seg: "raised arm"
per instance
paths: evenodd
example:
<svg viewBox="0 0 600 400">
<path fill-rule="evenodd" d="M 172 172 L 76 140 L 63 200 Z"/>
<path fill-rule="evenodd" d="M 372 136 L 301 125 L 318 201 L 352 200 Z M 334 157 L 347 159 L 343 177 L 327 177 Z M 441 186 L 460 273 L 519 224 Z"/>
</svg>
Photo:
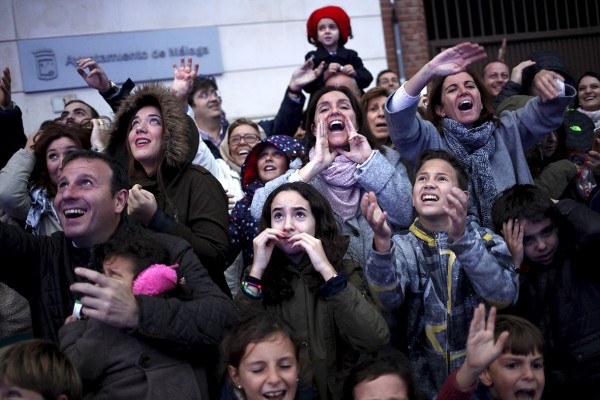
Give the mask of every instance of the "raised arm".
<svg viewBox="0 0 600 400">
<path fill-rule="evenodd" d="M 471 322 L 467 340 L 467 355 L 465 361 L 458 371 L 449 376 L 446 380 L 437 399 L 440 400 L 450 400 L 471 399 L 472 394 L 476 387 L 480 374 L 499 357 L 502 352 L 505 343 L 508 338 L 508 332 L 502 332 L 496 341 L 494 337 L 496 310 L 493 306 L 486 321 L 484 304 L 481 304 L 475 309 L 473 318 Z"/>
<path fill-rule="evenodd" d="M 301 122 L 302 116 L 302 111 L 305 99 L 302 89 L 320 76 L 324 67 L 324 61 L 315 69 L 313 59 L 309 59 L 292 73 L 289 83 L 279 109 L 274 119 L 260 121 L 259 124 L 263 129 L 267 136 L 278 135 L 284 135 L 293 136 Z"/>
<path fill-rule="evenodd" d="M 110 80 L 101 66 L 92 58 L 85 58 L 77 60 L 77 71 L 87 84 L 90 87 L 96 89 L 110 106 L 112 110 L 116 112 L 122 100 L 131 92 L 135 85 L 130 78 L 120 87 Z"/>
<path fill-rule="evenodd" d="M 24 149 L 18 150 L 10 159 L 6 165 L 0 172 L 0 208 L 4 209 L 12 217 L 24 222 L 28 214 L 31 207 L 31 200 L 29 194 L 29 182 L 31 174 L 35 166 L 36 159 L 31 148 L 35 134 L 31 134 Z"/>
<path fill-rule="evenodd" d="M 464 236 L 448 246 L 455 253 L 463 270 L 469 278 L 478 294 L 489 304 L 501 309 L 513 304 L 517 300 L 518 292 L 518 277 L 515 271 L 514 261 L 505 241 L 500 236 L 485 228 L 481 227 L 474 221 L 474 217 L 469 217 Z"/>
<path fill-rule="evenodd" d="M 2 76 L 0 79 L 0 168 L 3 168 L 16 151 L 24 146 L 26 142 L 26 137 L 24 132 L 21 109 L 12 101 L 11 90 L 11 77 L 9 68 L 5 67 L 2 72 Z"/>
<path fill-rule="evenodd" d="M 183 110 L 187 108 L 187 97 L 192 91 L 194 79 L 196 78 L 199 67 L 199 63 L 192 66 L 192 57 L 189 57 L 186 65 L 184 57 L 181 57 L 180 61 L 180 65 L 178 68 L 177 64 L 173 64 L 173 69 L 174 77 L 171 89 L 182 105 Z"/>
<path fill-rule="evenodd" d="M 408 80 L 404 86 L 406 93 L 411 96 L 418 96 L 424 87 L 437 76 L 443 76 L 452 75 L 464 71 L 469 65 L 486 57 L 484 48 L 478 44 L 468 42 L 464 42 L 445 50 L 437 55 L 424 66 L 412 77 Z"/>
</svg>

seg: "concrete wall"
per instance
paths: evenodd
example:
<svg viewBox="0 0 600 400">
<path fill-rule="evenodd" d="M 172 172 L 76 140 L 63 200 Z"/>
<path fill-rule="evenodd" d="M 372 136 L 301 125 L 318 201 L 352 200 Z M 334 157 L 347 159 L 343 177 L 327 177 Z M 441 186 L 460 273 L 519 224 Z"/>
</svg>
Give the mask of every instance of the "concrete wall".
<svg viewBox="0 0 600 400">
<path fill-rule="evenodd" d="M 96 0 L 0 0 L 0 68 L 9 66 L 13 79 L 13 99 L 23 109 L 25 130 L 28 134 L 36 130 L 41 122 L 59 115 L 52 110 L 51 101 L 53 97 L 75 96 L 95 106 L 101 114 L 112 115 L 109 109 L 97 92 L 91 89 L 83 89 L 27 94 L 23 93 L 23 85 L 18 56 L 16 40 L 104 33 L 128 32 L 202 26 L 218 26 L 224 72 L 217 80 L 224 102 L 223 107 L 230 120 L 243 116 L 256 119 L 272 117 L 276 112 L 292 72 L 303 62 L 305 53 L 313 48 L 306 40 L 306 20 L 314 9 L 336 3 L 326 0 L 155 0 L 151 1 L 133 0 Z M 350 15 L 354 36 L 347 44 L 348 48 L 356 50 L 373 76 L 387 65 L 379 0 L 347 0 L 338 2 Z"/>
</svg>

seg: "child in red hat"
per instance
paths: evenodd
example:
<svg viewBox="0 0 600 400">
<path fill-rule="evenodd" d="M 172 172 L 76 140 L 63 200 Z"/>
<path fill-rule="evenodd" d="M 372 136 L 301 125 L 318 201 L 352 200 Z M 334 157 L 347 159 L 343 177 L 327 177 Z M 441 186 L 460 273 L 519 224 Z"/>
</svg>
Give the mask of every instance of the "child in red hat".
<svg viewBox="0 0 600 400">
<path fill-rule="evenodd" d="M 364 66 L 362 61 L 357 52 L 343 47 L 348 39 L 352 37 L 350 18 L 342 8 L 335 6 L 327 6 L 313 11 L 307 22 L 307 33 L 309 43 L 314 44 L 317 49 L 306 54 L 305 59 L 313 58 L 314 66 L 318 66 L 324 61 L 326 65 L 323 74 L 310 84 L 304 87 L 305 92 L 312 93 L 321 87 L 327 79 L 337 73 L 343 73 L 355 79 L 359 88 L 364 89 L 372 82 L 373 76 Z"/>
</svg>

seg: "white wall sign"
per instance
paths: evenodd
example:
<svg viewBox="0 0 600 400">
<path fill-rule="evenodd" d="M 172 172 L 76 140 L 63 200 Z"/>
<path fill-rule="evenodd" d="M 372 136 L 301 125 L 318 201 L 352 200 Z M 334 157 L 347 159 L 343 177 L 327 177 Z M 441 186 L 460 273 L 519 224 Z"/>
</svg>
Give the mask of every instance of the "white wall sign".
<svg viewBox="0 0 600 400">
<path fill-rule="evenodd" d="M 81 58 L 93 58 L 102 66 L 109 78 L 120 84 L 130 77 L 135 82 L 172 79 L 173 74 L 172 64 L 178 64 L 181 57 L 193 56 L 194 63 L 201 63 L 202 74 L 221 74 L 223 71 L 218 31 L 217 27 L 191 28 L 125 33 L 90 35 L 27 40 L 18 40 L 18 47 L 24 91 L 34 92 L 86 87 L 86 83 L 76 71 L 76 61 Z"/>
</svg>

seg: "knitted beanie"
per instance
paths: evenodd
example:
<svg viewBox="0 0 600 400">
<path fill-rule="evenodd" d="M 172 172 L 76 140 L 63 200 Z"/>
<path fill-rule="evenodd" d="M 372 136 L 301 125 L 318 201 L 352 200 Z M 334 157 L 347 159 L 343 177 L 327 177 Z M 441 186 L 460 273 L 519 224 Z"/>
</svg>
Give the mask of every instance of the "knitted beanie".
<svg viewBox="0 0 600 400">
<path fill-rule="evenodd" d="M 314 11 L 310 16 L 307 22 L 307 34 L 309 43 L 313 44 L 317 44 L 317 26 L 320 20 L 324 18 L 330 18 L 336 23 L 339 30 L 339 39 L 338 44 L 343 45 L 347 42 L 348 38 L 352 38 L 352 35 L 350 22 L 350 18 L 346 12 L 342 8 L 335 6 L 325 6 L 327 7 L 320 8 Z"/>
</svg>

